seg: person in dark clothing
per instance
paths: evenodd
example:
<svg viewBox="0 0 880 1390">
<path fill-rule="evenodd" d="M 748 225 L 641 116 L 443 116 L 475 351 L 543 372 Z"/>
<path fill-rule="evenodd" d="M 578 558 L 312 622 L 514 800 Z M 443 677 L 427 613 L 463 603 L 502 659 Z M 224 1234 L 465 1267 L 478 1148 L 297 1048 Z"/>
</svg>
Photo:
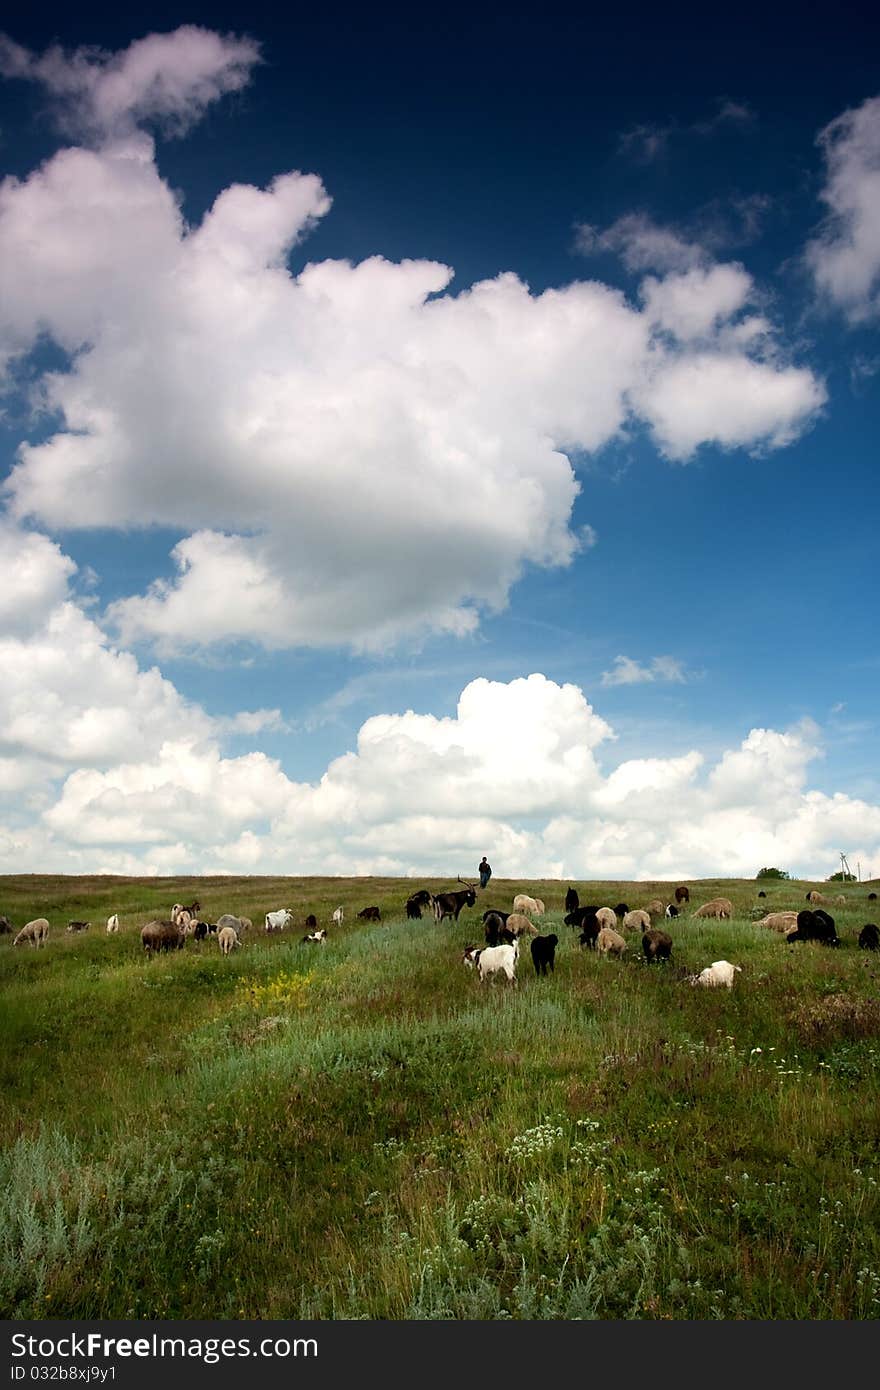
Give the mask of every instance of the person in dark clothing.
<svg viewBox="0 0 880 1390">
<path fill-rule="evenodd" d="M 478 867 L 479 876 L 481 889 L 485 889 L 492 874 L 492 870 L 485 855 L 484 855 Z"/>
</svg>

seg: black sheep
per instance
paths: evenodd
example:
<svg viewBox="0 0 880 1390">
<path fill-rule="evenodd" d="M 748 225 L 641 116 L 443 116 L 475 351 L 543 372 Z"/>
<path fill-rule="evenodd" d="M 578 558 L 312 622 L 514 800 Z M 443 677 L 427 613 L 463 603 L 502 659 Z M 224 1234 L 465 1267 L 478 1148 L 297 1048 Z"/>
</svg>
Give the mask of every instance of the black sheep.
<svg viewBox="0 0 880 1390">
<path fill-rule="evenodd" d="M 644 933 L 642 939 L 643 952 L 649 963 L 661 960 L 669 960 L 671 956 L 672 944 L 672 938 L 663 930 L 653 927 Z"/>
<path fill-rule="evenodd" d="M 858 945 L 861 949 L 872 950 L 877 950 L 880 946 L 880 933 L 876 924 L 872 923 L 867 923 L 862 927 L 858 940 Z"/>
<path fill-rule="evenodd" d="M 614 910 L 617 917 L 621 919 L 628 913 L 630 909 L 626 903 L 620 902 L 615 906 Z"/>
<path fill-rule="evenodd" d="M 539 936 L 532 939 L 531 944 L 531 953 L 535 969 L 537 975 L 546 975 L 549 967 L 552 972 L 555 968 L 555 951 L 558 941 L 556 934 L 550 934 L 546 936 Z"/>
<path fill-rule="evenodd" d="M 823 910 L 819 909 L 814 911 L 805 910 L 798 913 L 796 929 L 787 933 L 786 939 L 789 943 L 815 940 L 832 947 L 841 945 L 833 918 Z"/>
<path fill-rule="evenodd" d="M 566 913 L 576 910 L 579 906 L 579 897 L 577 892 L 572 886 L 566 892 L 564 908 Z"/>
<path fill-rule="evenodd" d="M 585 918 L 582 924 L 582 929 L 579 941 L 582 946 L 586 946 L 590 949 L 595 949 L 596 942 L 600 929 L 600 924 L 594 915 Z"/>
<path fill-rule="evenodd" d="M 485 930 L 485 941 L 488 946 L 495 946 L 501 944 L 511 944 L 515 939 L 514 934 L 506 927 L 506 917 L 510 914 L 503 914 L 491 911 L 484 914 Z"/>
</svg>

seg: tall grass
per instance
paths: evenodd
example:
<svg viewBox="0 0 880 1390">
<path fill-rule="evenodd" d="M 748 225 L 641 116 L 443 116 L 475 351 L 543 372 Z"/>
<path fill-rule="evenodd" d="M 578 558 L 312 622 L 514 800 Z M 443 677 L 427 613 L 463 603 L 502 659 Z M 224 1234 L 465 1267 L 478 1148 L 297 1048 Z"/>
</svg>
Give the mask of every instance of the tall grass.
<svg viewBox="0 0 880 1390">
<path fill-rule="evenodd" d="M 0 1196 L 0 1314 L 6 1317 L 629 1318 L 875 1318 L 880 1310 L 880 1210 L 876 1130 L 880 1092 L 880 1016 L 875 959 L 854 945 L 868 905 L 858 896 L 836 914 L 842 947 L 791 946 L 750 919 L 756 885 L 718 881 L 692 886 L 695 903 L 723 891 L 738 909 L 734 922 L 673 921 L 674 955 L 669 965 L 647 966 L 635 938 L 622 962 L 582 951 L 561 917 L 564 883 L 491 884 L 476 910 L 455 923 L 407 922 L 401 907 L 413 884 L 386 880 L 43 880 L 5 879 L 3 908 L 17 923 L 46 914 L 54 927 L 48 946 L 37 951 L 0 939 L 3 1180 Z M 213 918 L 228 907 L 261 922 L 263 911 L 286 904 L 325 923 L 340 901 L 347 921 L 324 948 L 258 932 L 226 960 L 211 940 L 151 961 L 144 958 L 137 931 L 143 922 L 196 895 Z M 516 986 L 481 983 L 460 961 L 463 945 L 480 939 L 479 911 L 489 903 L 507 907 L 519 888 L 544 898 L 560 942 L 554 975 L 538 980 L 525 953 Z M 723 956 L 744 966 L 733 992 L 692 989 L 686 975 Z M 642 903 L 665 885 L 583 885 L 581 901 Z M 773 906 L 801 906 L 806 884 L 774 888 Z M 91 916 L 91 932 L 67 937 L 66 918 Z M 361 925 L 356 910 L 376 902 L 384 921 Z M 123 918 L 118 938 L 101 931 L 113 909 Z"/>
</svg>

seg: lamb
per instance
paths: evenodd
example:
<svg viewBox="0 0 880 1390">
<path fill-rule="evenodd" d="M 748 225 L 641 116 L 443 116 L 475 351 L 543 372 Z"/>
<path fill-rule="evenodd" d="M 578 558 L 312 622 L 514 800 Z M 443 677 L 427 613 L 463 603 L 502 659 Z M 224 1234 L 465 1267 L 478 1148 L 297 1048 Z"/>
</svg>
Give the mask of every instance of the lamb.
<svg viewBox="0 0 880 1390">
<path fill-rule="evenodd" d="M 734 965 L 725 960 L 720 960 L 705 968 L 699 974 L 688 977 L 692 986 L 697 985 L 710 988 L 717 987 L 724 987 L 732 989 L 737 971 L 741 974 L 742 966 Z"/>
<path fill-rule="evenodd" d="M 613 909 L 606 907 L 602 907 L 596 910 L 595 916 L 601 928 L 606 927 L 614 931 L 617 926 L 617 917 Z"/>
<path fill-rule="evenodd" d="M 651 920 L 649 915 L 644 909 L 634 909 L 623 915 L 622 926 L 624 930 L 637 929 L 648 930 L 651 926 Z"/>
<path fill-rule="evenodd" d="M 665 931 L 659 929 L 650 929 L 643 934 L 642 941 L 643 951 L 648 963 L 671 959 L 672 939 Z"/>
<path fill-rule="evenodd" d="M 532 915 L 544 915 L 545 911 L 545 906 L 543 901 L 525 894 L 519 894 L 515 896 L 513 903 L 513 913 L 526 913 Z"/>
<path fill-rule="evenodd" d="M 512 944 L 505 944 L 494 947 L 486 947 L 482 949 L 470 948 L 465 952 L 465 963 L 477 967 L 481 984 L 492 975 L 502 972 L 511 983 L 516 984 L 516 967 L 518 960 L 518 942 Z"/>
<path fill-rule="evenodd" d="M 869 950 L 877 950 L 880 946 L 880 933 L 876 924 L 872 923 L 867 923 L 862 928 L 859 935 L 858 942 L 859 948 Z"/>
<path fill-rule="evenodd" d="M 558 941 L 557 935 L 553 933 L 546 936 L 537 936 L 531 943 L 531 953 L 536 974 L 539 976 L 546 975 L 548 970 L 553 971 L 555 967 L 555 952 Z"/>
<path fill-rule="evenodd" d="M 718 897 L 705 903 L 692 914 L 693 917 L 704 918 L 731 919 L 733 915 L 733 906 L 728 898 Z"/>
<path fill-rule="evenodd" d="M 13 940 L 13 947 L 27 942 L 37 949 L 47 941 L 49 933 L 49 921 L 44 918 L 34 919 L 23 926 Z"/>
<path fill-rule="evenodd" d="M 528 916 L 517 913 L 510 913 L 504 925 L 515 938 L 525 935 L 538 936 L 538 929 Z"/>
<path fill-rule="evenodd" d="M 768 914 L 758 921 L 757 925 L 781 932 L 785 932 L 794 929 L 797 924 L 797 913 L 793 911 L 781 911 Z"/>
<path fill-rule="evenodd" d="M 600 955 L 621 957 L 627 949 L 627 942 L 615 929 L 605 926 L 599 931 L 595 944 L 595 948 Z"/>
<path fill-rule="evenodd" d="M 690 896 L 688 888 L 684 885 L 680 885 L 675 890 L 675 900 L 677 904 L 684 902 L 689 902 Z"/>
<path fill-rule="evenodd" d="M 237 946 L 241 945 L 237 934 L 233 927 L 229 926 L 225 926 L 218 931 L 217 939 L 220 950 L 225 957 Z"/>
<path fill-rule="evenodd" d="M 114 913 L 107 919 L 106 928 L 106 932 L 109 934 L 117 933 L 119 930 L 119 921 L 118 914 Z"/>
</svg>

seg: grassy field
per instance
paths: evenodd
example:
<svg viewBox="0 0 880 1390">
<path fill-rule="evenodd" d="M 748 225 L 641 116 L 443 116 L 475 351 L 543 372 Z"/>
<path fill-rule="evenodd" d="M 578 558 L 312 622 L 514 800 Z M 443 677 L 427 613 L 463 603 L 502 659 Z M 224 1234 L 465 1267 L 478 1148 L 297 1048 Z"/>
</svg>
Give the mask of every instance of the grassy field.
<svg viewBox="0 0 880 1390">
<path fill-rule="evenodd" d="M 635 935 L 622 962 L 582 950 L 561 916 L 566 883 L 494 880 L 457 924 L 405 920 L 403 901 L 416 887 L 450 888 L 449 882 L 369 878 L 82 878 L 27 875 L 0 879 L 0 907 L 18 928 L 36 915 L 50 919 L 50 942 L 39 951 L 0 936 L 0 1122 L 4 1147 L 0 1207 L 0 1316 L 5 1318 L 730 1319 L 869 1319 L 880 1315 L 880 960 L 855 946 L 860 926 L 880 917 L 865 885 L 847 885 L 845 906 L 832 906 L 842 947 L 792 946 L 751 919 L 764 885 L 768 910 L 802 907 L 809 883 L 691 882 L 691 908 L 721 892 L 735 903 L 734 921 L 677 920 L 671 963 L 646 966 Z M 484 907 L 510 908 L 515 891 L 540 895 L 549 909 L 541 927 L 560 936 L 555 975 L 539 980 L 524 954 L 517 986 L 481 984 L 461 963 L 462 947 L 480 941 Z M 143 957 L 139 926 L 197 896 L 209 921 L 227 910 L 252 917 L 256 930 L 226 959 L 213 939 L 152 960 Z M 638 907 L 675 884 L 577 883 L 582 902 Z M 685 975 L 721 957 L 743 965 L 733 992 L 691 989 Z M 308 912 L 323 926 L 340 903 L 346 920 L 324 948 L 300 945 Z M 259 929 L 266 910 L 291 906 L 297 927 L 269 938 Z M 358 909 L 379 905 L 381 924 L 357 922 Z M 69 918 L 90 919 L 89 933 L 66 935 Z M 103 923 L 116 910 L 122 930 L 108 938 Z"/>
</svg>

